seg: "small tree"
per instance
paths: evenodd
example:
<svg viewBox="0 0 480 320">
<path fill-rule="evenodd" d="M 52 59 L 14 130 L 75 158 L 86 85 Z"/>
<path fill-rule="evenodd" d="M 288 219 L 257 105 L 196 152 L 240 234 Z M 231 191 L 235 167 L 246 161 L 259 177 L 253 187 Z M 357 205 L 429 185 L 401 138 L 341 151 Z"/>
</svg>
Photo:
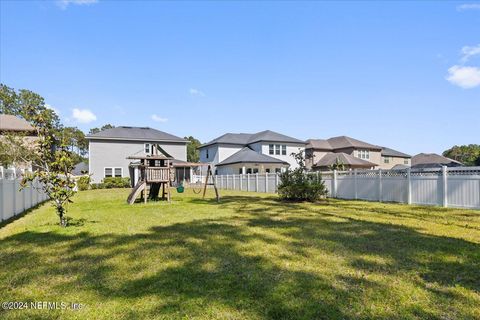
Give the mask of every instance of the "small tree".
<svg viewBox="0 0 480 320">
<path fill-rule="evenodd" d="M 334 163 L 328 167 L 332 171 L 334 170 L 345 171 L 345 165 L 342 161 L 337 158 L 336 158 Z"/>
<path fill-rule="evenodd" d="M 19 90 L 18 92 L 0 83 L 0 113 L 11 114 L 18 116 L 31 123 L 36 130 L 36 138 L 32 141 L 21 135 L 9 135 L 0 142 L 1 161 L 5 163 L 13 163 L 18 162 L 31 163 L 34 172 L 25 174 L 21 183 L 23 189 L 28 183 L 36 179 L 40 182 L 40 187 L 48 196 L 51 200 L 59 217 L 61 226 L 66 226 L 67 222 L 65 217 L 67 205 L 75 193 L 74 189 L 75 183 L 70 173 L 73 168 L 72 154 L 68 147 L 68 143 L 64 137 L 59 119 L 53 110 L 47 108 L 41 96 L 29 90 Z"/>
<path fill-rule="evenodd" d="M 305 164 L 305 159 L 302 150 L 298 153 L 292 153 L 298 165 L 296 169 L 292 170 L 288 169 L 284 172 L 280 174 L 280 183 L 278 187 L 278 193 L 280 198 L 284 200 L 295 201 L 315 201 L 319 199 L 323 196 L 326 196 L 328 191 L 320 175 L 308 173 Z"/>
</svg>

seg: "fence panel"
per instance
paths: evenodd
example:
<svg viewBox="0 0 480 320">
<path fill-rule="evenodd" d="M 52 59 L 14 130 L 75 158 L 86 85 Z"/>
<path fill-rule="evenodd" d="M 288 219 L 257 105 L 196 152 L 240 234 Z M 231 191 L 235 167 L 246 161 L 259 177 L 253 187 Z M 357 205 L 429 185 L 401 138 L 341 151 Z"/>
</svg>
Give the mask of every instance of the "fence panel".
<svg viewBox="0 0 480 320">
<path fill-rule="evenodd" d="M 413 175 L 411 179 L 412 187 L 412 204 L 429 205 L 442 205 L 442 177 L 435 173 L 436 174 L 421 176 L 417 175 Z"/>
<path fill-rule="evenodd" d="M 16 172 L 14 169 L 4 169 L 0 167 L 0 221 L 7 220 L 44 201 L 47 200 L 47 196 L 42 191 L 37 188 L 41 185 L 36 180 L 31 183 L 27 187 L 20 190 L 20 181 L 21 173 Z"/>
</svg>

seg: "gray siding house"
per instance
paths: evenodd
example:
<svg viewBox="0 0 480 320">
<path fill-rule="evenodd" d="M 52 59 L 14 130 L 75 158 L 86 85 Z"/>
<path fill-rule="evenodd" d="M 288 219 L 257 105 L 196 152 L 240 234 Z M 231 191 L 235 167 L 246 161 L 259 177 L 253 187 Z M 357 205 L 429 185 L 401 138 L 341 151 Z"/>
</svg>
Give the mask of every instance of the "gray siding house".
<svg viewBox="0 0 480 320">
<path fill-rule="evenodd" d="M 186 146 L 188 141 L 184 139 L 165 132 L 147 127 L 137 127 L 121 126 L 105 130 L 95 134 L 87 135 L 89 143 L 89 174 L 91 175 L 92 183 L 99 183 L 106 177 L 129 177 L 129 166 L 132 161 L 126 157 L 137 155 L 145 155 L 152 154 L 153 150 L 153 144 L 158 145 L 176 160 L 187 161 L 187 155 Z"/>
</svg>

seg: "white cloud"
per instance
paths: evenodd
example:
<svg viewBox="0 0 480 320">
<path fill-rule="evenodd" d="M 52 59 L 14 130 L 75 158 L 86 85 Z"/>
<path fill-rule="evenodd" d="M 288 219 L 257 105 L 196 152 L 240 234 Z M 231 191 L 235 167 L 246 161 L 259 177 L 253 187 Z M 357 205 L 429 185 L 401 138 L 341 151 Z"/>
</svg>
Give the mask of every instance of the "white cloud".
<svg viewBox="0 0 480 320">
<path fill-rule="evenodd" d="M 45 106 L 46 108 L 51 110 L 55 112 L 58 115 L 60 115 L 61 111 L 60 113 L 60 110 L 48 104 L 45 104 Z"/>
<path fill-rule="evenodd" d="M 480 54 L 480 44 L 479 44 L 475 46 L 464 46 L 461 51 L 463 56 L 462 55 L 461 62 L 463 63 L 467 62 L 470 58 Z"/>
<path fill-rule="evenodd" d="M 457 6 L 457 11 L 474 10 L 480 10 L 480 3 L 475 3 L 473 4 L 464 4 Z"/>
<path fill-rule="evenodd" d="M 455 65 L 448 69 L 449 74 L 446 78 L 449 82 L 453 84 L 461 87 L 467 89 L 476 87 L 480 85 L 480 68 L 475 67 L 463 66 Z"/>
<path fill-rule="evenodd" d="M 189 93 L 194 96 L 199 96 L 204 97 L 206 96 L 205 93 L 200 90 L 192 88 L 190 90 L 189 88 Z"/>
<path fill-rule="evenodd" d="M 151 117 L 151 119 L 157 122 L 167 122 L 168 120 L 169 119 L 165 118 L 159 116 L 155 114 L 154 113 Z"/>
<path fill-rule="evenodd" d="M 97 119 L 96 115 L 89 110 L 87 109 L 82 109 L 74 108 L 72 112 L 72 116 L 74 120 L 80 123 L 89 123 L 94 121 Z"/>
<path fill-rule="evenodd" d="M 58 0 L 54 3 L 63 10 L 67 9 L 67 8 L 70 4 L 75 5 L 89 5 L 93 4 L 98 3 L 98 0 Z"/>
</svg>

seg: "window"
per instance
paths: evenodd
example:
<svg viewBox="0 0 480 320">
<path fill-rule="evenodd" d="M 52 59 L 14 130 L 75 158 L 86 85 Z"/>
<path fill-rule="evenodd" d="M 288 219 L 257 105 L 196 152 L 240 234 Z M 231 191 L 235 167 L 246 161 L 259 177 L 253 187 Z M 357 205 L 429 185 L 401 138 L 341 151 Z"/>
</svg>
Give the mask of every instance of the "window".
<svg viewBox="0 0 480 320">
<path fill-rule="evenodd" d="M 251 174 L 252 173 L 252 169 L 251 168 L 247 168 L 246 172 L 247 174 Z"/>
<path fill-rule="evenodd" d="M 151 147 L 150 143 L 145 143 L 144 145 L 145 149 L 145 153 L 147 154 L 151 154 Z"/>
<path fill-rule="evenodd" d="M 390 163 L 390 158 L 389 157 L 385 157 L 383 158 L 384 162 L 385 163 L 387 164 Z"/>
<path fill-rule="evenodd" d="M 287 153 L 286 149 L 286 145 L 282 145 L 281 147 L 282 149 L 281 153 L 282 151 L 282 155 L 286 155 L 286 151 Z"/>
<path fill-rule="evenodd" d="M 243 172 L 242 168 L 239 168 L 239 174 L 242 174 Z"/>
<path fill-rule="evenodd" d="M 270 173 L 270 169 L 268 168 L 266 168 L 265 171 L 266 173 Z"/>
<path fill-rule="evenodd" d="M 206 157 L 208 160 L 209 156 L 209 150 L 207 147 L 206 152 Z"/>
<path fill-rule="evenodd" d="M 275 145 L 275 153 L 276 155 L 280 155 L 280 145 L 276 144 L 278 145 Z"/>
<path fill-rule="evenodd" d="M 272 155 L 274 154 L 274 144 L 269 144 L 269 154 Z"/>
<path fill-rule="evenodd" d="M 409 160 L 408 159 L 404 159 L 404 164 L 407 165 L 409 164 Z"/>
<path fill-rule="evenodd" d="M 104 177 L 112 177 L 113 175 L 113 169 L 111 168 L 105 168 L 104 171 Z"/>
<path fill-rule="evenodd" d="M 281 173 L 281 168 L 276 168 L 275 171 L 275 173 Z"/>
<path fill-rule="evenodd" d="M 369 150 L 358 150 L 357 153 L 358 154 L 358 158 L 364 159 L 368 159 L 370 158 L 369 155 Z"/>
<path fill-rule="evenodd" d="M 253 171 L 254 174 L 258 173 L 258 168 L 254 168 Z"/>
<path fill-rule="evenodd" d="M 122 177 L 123 175 L 123 169 L 120 167 L 107 167 L 105 168 L 104 169 L 104 177 Z"/>
</svg>

